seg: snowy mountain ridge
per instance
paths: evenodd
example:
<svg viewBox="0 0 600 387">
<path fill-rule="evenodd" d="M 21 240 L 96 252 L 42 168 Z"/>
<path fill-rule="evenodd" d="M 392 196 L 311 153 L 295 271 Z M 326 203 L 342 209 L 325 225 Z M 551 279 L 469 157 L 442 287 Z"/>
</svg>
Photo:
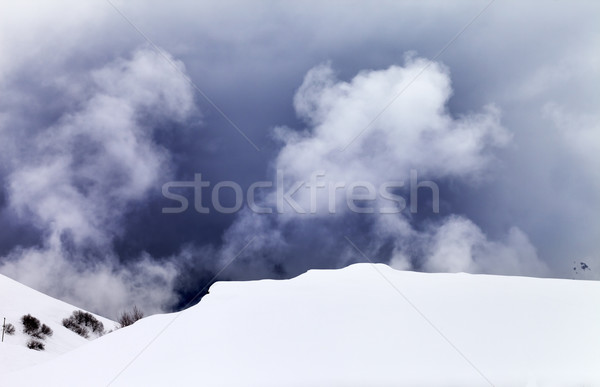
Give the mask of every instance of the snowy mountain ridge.
<svg viewBox="0 0 600 387">
<path fill-rule="evenodd" d="M 151 316 L 33 367 L 0 375 L 4 386 L 78 386 L 83 382 L 89 386 L 151 386 L 174 385 L 241 386 L 388 386 L 394 385 L 529 386 L 600 385 L 600 311 L 597 304 L 600 299 L 600 283 L 589 281 L 442 273 L 438 274 L 398 271 L 384 265 L 356 264 L 340 270 L 312 270 L 291 280 L 270 280 L 216 283 L 198 305 L 178 313 Z"/>
</svg>

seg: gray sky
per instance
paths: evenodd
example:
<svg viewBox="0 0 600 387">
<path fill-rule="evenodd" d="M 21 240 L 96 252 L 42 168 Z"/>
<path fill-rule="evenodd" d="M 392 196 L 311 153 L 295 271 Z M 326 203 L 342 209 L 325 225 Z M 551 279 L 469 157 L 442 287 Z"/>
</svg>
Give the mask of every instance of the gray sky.
<svg viewBox="0 0 600 387">
<path fill-rule="evenodd" d="M 0 14 L 0 227 L 0 272 L 55 296 L 111 316 L 135 302 L 151 313 L 181 307 L 234 257 L 238 256 L 219 279 L 286 278 L 313 268 L 334 268 L 365 259 L 348 244 L 347 236 L 372 259 L 405 269 L 600 279 L 599 126 L 599 7 L 595 2 L 494 2 L 455 39 L 451 41 L 489 3 L 485 2 L 279 2 L 112 2 L 163 54 L 159 54 L 107 1 L 3 2 Z M 161 209 L 174 203 L 160 195 L 163 183 L 193 179 L 198 172 L 213 185 L 220 181 L 233 180 L 245 190 L 256 180 L 275 181 L 277 168 L 292 180 L 307 180 L 317 169 L 327 172 L 325 181 L 368 181 L 377 186 L 391 180 L 408 180 L 411 168 L 440 187 L 440 213 L 433 213 L 425 201 L 417 214 L 358 214 L 342 210 L 333 215 L 318 207 L 315 214 L 254 215 L 246 206 L 235 214 L 201 213 L 162 214 Z M 343 153 L 338 150 L 377 116 L 378 120 Z M 188 77 L 229 118 L 225 119 L 184 77 Z M 263 206 L 275 206 L 273 194 L 258 198 Z M 573 271 L 574 262 L 586 262 L 592 271 Z M 378 115 L 408 82 L 412 82 L 383 114 Z M 260 150 L 256 150 L 227 120 L 230 119 Z"/>
</svg>

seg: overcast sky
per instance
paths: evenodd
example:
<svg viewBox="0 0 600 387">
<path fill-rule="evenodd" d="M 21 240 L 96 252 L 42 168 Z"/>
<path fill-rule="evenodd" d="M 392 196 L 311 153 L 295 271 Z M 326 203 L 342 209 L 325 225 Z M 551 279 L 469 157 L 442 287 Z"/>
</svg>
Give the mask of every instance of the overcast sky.
<svg viewBox="0 0 600 387">
<path fill-rule="evenodd" d="M 600 100 L 599 5 L 595 2 L 348 2 L 165 2 L 99 1 L 7 1 L 0 10 L 0 272 L 42 291 L 111 317 L 135 303 L 150 313 L 181 308 L 219 272 L 219 279 L 289 278 L 312 268 L 336 268 L 368 259 L 401 269 L 600 279 Z M 378 190 L 385 183 L 403 181 L 403 189 L 386 191 L 403 197 L 408 208 L 396 214 L 379 213 L 395 202 L 376 196 L 373 214 L 356 213 L 343 206 L 330 214 L 326 191 L 320 192 L 313 213 L 258 214 L 246 205 L 232 214 L 196 212 L 192 190 L 179 190 L 191 204 L 187 212 L 165 213 L 161 210 L 178 204 L 162 194 L 164 183 L 193 180 L 196 173 L 212 185 L 203 194 L 208 204 L 213 186 L 222 181 L 236 182 L 245 193 L 254 181 L 276 181 L 279 170 L 286 189 L 322 171 L 322 184 L 367 182 Z M 410 212 L 410 171 L 439 186 L 440 212 L 434 211 L 430 189 L 421 188 L 417 212 Z M 277 210 L 277 192 L 257 189 L 257 206 Z M 311 191 L 302 187 L 293 198 L 310 210 Z M 224 206 L 234 205 L 231 189 L 221 189 Z M 582 261 L 592 270 L 581 270 Z"/>
</svg>

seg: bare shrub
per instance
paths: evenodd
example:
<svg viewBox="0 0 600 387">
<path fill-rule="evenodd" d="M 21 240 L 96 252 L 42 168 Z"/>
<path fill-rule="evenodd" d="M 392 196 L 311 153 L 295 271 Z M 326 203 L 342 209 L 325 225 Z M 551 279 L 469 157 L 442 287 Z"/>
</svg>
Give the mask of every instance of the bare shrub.
<svg viewBox="0 0 600 387">
<path fill-rule="evenodd" d="M 88 339 L 90 331 L 100 336 L 100 335 L 104 334 L 104 328 L 103 323 L 98 320 L 90 313 L 79 310 L 73 312 L 71 316 L 68 318 L 63 319 L 62 323 L 66 328 L 71 330 L 79 335 Z"/>
<path fill-rule="evenodd" d="M 85 338 L 89 338 L 89 332 L 87 328 L 76 323 L 76 321 L 70 317 L 71 318 L 66 318 L 62 320 L 62 323 L 64 327 L 72 331 Z"/>
<path fill-rule="evenodd" d="M 30 335 L 35 335 L 39 330 L 41 325 L 39 319 L 35 318 L 31 314 L 27 314 L 27 315 L 22 316 L 21 321 L 23 325 L 23 332 Z"/>
<path fill-rule="evenodd" d="M 42 324 L 40 331 L 41 335 L 46 336 L 52 336 L 53 334 L 53 330 L 45 324 Z"/>
<path fill-rule="evenodd" d="M 41 351 L 45 349 L 45 345 L 40 341 L 34 339 L 30 339 L 26 344 L 29 349 L 38 350 L 36 351 Z"/>
<path fill-rule="evenodd" d="M 8 335 L 14 335 L 15 333 L 15 328 L 13 324 L 9 323 L 5 325 L 5 333 Z"/>
<path fill-rule="evenodd" d="M 41 324 L 40 320 L 34 317 L 30 314 L 22 316 L 21 321 L 23 325 L 23 332 L 27 334 L 32 337 L 26 344 L 27 347 L 31 349 L 40 351 L 45 349 L 45 344 L 40 340 L 44 340 L 48 336 L 52 336 L 53 332 L 51 328 L 45 324 Z M 14 327 L 10 324 L 8 324 L 12 327 L 13 332 L 14 334 Z"/>
<path fill-rule="evenodd" d="M 130 313 L 126 311 L 121 314 L 118 320 L 119 323 L 121 327 L 125 327 L 131 325 L 144 317 L 144 313 L 136 306 L 135 305 Z"/>
<path fill-rule="evenodd" d="M 22 316 L 21 321 L 23 325 L 23 332 L 31 336 L 31 337 L 43 340 L 48 336 L 52 336 L 53 332 L 51 328 L 45 324 L 41 324 L 40 320 L 30 314 Z"/>
</svg>

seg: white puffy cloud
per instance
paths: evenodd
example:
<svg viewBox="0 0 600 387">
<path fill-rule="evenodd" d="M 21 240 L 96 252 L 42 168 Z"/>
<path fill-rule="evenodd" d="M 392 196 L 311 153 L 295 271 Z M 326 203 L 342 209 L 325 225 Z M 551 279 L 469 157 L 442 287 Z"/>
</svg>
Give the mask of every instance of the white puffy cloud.
<svg viewBox="0 0 600 387">
<path fill-rule="evenodd" d="M 446 106 L 452 93 L 449 71 L 440 63 L 408 56 L 405 65 L 379 70 L 362 71 L 349 81 L 338 80 L 330 64 L 323 64 L 310 70 L 295 95 L 294 104 L 297 114 L 309 126 L 301 133 L 284 128 L 276 128 L 276 136 L 284 143 L 273 165 L 284 178 L 286 189 L 296 182 L 315 183 L 317 173 L 321 173 L 320 180 L 325 186 L 317 196 L 303 185 L 292 198 L 308 213 L 299 213 L 290 208 L 270 221 L 249 212 L 242 213 L 226 235 L 225 250 L 238 251 L 241 247 L 240 242 L 254 237 L 259 241 L 251 248 L 256 256 L 285 244 L 294 237 L 287 237 L 280 231 L 288 227 L 300 234 L 317 219 L 326 219 L 331 238 L 342 238 L 336 230 L 346 228 L 348 207 L 338 205 L 335 214 L 329 213 L 327 184 L 343 183 L 346 188 L 355 182 L 364 181 L 378 188 L 382 183 L 402 181 L 408 188 L 410 171 L 415 169 L 424 178 L 439 179 L 450 178 L 473 182 L 490 169 L 494 149 L 506 145 L 512 136 L 500 123 L 500 110 L 492 105 L 484 107 L 482 112 L 453 117 Z M 455 216 L 433 220 L 425 231 L 416 228 L 407 210 L 399 214 L 374 214 L 358 231 L 368 238 L 368 246 L 363 246 L 367 255 L 373 257 L 391 242 L 391 249 L 384 258 L 394 267 L 404 269 L 419 268 L 430 271 L 463 271 L 477 273 L 548 275 L 548 271 L 524 233 L 516 227 L 510 229 L 504 241 L 491 241 L 477 225 L 465 217 Z M 338 266 L 355 260 L 346 248 L 336 252 Z M 264 201 L 275 208 L 276 194 L 270 194 Z M 326 237 L 315 236 L 320 226 L 314 222 L 314 236 L 322 244 Z M 317 210 L 310 214 L 310 206 L 317 198 Z M 389 105 L 381 115 L 382 108 Z"/>
<path fill-rule="evenodd" d="M 274 164 L 292 181 L 309 181 L 315 171 L 324 171 L 326 181 L 354 182 L 367 180 L 377 186 L 386 181 L 407 180 L 411 169 L 415 169 L 422 176 L 433 178 L 453 177 L 476 178 L 486 169 L 492 159 L 489 150 L 504 145 L 510 140 L 510 133 L 500 125 L 500 111 L 492 105 L 484 107 L 483 111 L 455 118 L 448 112 L 447 103 L 452 94 L 449 71 L 440 63 L 407 56 L 405 66 L 394 66 L 381 70 L 363 71 L 347 82 L 338 80 L 329 64 L 317 66 L 308 72 L 294 99 L 295 112 L 310 125 L 302 135 L 282 128 L 277 128 L 277 134 L 284 144 Z M 306 190 L 299 190 L 298 202 L 308 202 Z"/>
<path fill-rule="evenodd" d="M 438 225 L 432 227 L 424 241 L 426 254 L 423 267 L 426 271 L 441 272 L 460 272 L 517 275 L 548 276 L 549 271 L 545 264 L 538 258 L 535 247 L 531 244 L 526 235 L 516 227 L 510 229 L 504 241 L 490 241 L 484 234 L 478 226 L 466 218 L 458 216 L 451 216 Z"/>
</svg>

